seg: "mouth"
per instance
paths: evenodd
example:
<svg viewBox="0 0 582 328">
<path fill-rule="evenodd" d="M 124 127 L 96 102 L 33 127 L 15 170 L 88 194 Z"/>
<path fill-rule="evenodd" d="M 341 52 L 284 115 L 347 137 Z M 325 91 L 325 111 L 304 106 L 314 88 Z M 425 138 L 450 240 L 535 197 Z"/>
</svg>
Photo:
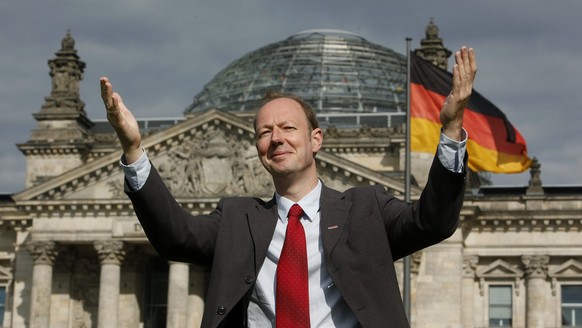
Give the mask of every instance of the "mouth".
<svg viewBox="0 0 582 328">
<path fill-rule="evenodd" d="M 270 159 L 277 159 L 282 157 L 286 155 L 287 154 L 289 153 L 287 152 L 275 152 L 270 155 Z"/>
</svg>

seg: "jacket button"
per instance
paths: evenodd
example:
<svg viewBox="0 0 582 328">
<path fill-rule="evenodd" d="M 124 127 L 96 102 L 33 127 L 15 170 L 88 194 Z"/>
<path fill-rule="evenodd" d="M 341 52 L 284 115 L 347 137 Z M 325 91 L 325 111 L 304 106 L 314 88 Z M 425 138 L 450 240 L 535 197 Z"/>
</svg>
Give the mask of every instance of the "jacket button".
<svg viewBox="0 0 582 328">
<path fill-rule="evenodd" d="M 249 275 L 250 276 L 246 276 L 245 279 L 245 283 L 248 284 L 252 284 L 254 281 L 254 277 Z"/>
<path fill-rule="evenodd" d="M 224 315 L 226 312 L 226 308 L 223 306 L 222 306 L 218 308 L 217 313 L 217 314 L 222 315 Z"/>
</svg>

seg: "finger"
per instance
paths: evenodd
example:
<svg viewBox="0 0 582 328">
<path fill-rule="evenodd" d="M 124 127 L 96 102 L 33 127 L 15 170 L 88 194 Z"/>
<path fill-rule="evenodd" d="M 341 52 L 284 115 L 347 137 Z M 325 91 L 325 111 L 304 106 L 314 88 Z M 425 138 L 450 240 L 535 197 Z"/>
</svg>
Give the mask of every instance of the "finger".
<svg viewBox="0 0 582 328">
<path fill-rule="evenodd" d="M 108 109 L 113 105 L 112 96 L 112 86 L 107 77 L 102 77 L 101 79 L 100 77 L 101 92 L 101 96 L 105 106 L 107 110 Z"/>
<path fill-rule="evenodd" d="M 124 105 L 123 106 L 123 101 L 121 97 L 118 93 L 113 93 L 112 97 L 113 103 L 113 108 L 117 111 L 119 111 Z"/>
<path fill-rule="evenodd" d="M 469 48 L 463 47 L 463 61 L 466 77 L 468 80 L 468 82 L 472 82 L 473 75 L 473 71 L 471 69 L 471 60 Z"/>
<path fill-rule="evenodd" d="M 473 48 L 470 48 L 469 51 L 469 58 L 470 68 L 473 75 L 476 75 L 477 70 L 477 66 L 475 52 Z"/>
<path fill-rule="evenodd" d="M 110 96 L 111 103 L 110 107 L 107 108 L 107 116 L 111 118 L 116 118 L 119 120 L 121 117 L 121 106 L 123 106 L 123 103 L 120 95 L 116 93 L 112 93 L 111 98 Z"/>
<path fill-rule="evenodd" d="M 455 65 L 453 65 L 453 89 L 454 89 L 459 86 L 461 78 L 460 75 L 459 69 L 460 71 L 459 64 L 455 63 Z"/>
<path fill-rule="evenodd" d="M 460 82 L 460 75 L 461 77 L 460 70 L 460 66 L 462 61 L 460 55 L 460 51 L 456 51 L 454 55 L 455 63 L 453 66 L 453 83 L 452 87 L 455 91 Z"/>
<path fill-rule="evenodd" d="M 464 46 L 460 49 L 459 54 L 459 65 L 460 71 L 459 71 L 461 78 L 462 78 L 464 82 L 466 78 L 467 77 L 469 65 L 468 61 L 467 48 Z"/>
<path fill-rule="evenodd" d="M 458 62 L 453 65 L 453 76 L 452 91 L 455 95 L 456 94 L 461 90 L 459 90 L 461 87 L 462 81 L 461 64 L 460 66 Z M 455 59 L 457 59 L 457 54 L 455 54 Z"/>
</svg>

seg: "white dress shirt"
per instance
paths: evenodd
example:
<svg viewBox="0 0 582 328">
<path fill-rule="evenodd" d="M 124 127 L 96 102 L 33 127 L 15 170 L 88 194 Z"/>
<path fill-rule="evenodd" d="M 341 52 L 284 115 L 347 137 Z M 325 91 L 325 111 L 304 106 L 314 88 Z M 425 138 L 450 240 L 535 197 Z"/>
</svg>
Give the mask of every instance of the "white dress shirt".
<svg viewBox="0 0 582 328">
<path fill-rule="evenodd" d="M 311 327 L 357 327 L 358 323 L 355 316 L 343 299 L 339 291 L 334 284 L 326 268 L 322 242 L 319 237 L 320 233 L 320 200 L 322 185 L 319 180 L 317 186 L 307 195 L 298 202 L 304 212 L 300 221 L 304 227 L 306 238 L 306 245 L 308 257 L 308 279 L 310 318 Z M 278 213 L 278 219 L 272 240 L 267 251 L 267 255 L 258 275 L 256 285 L 252 295 L 248 310 L 249 326 L 254 328 L 275 327 L 275 305 L 276 276 L 277 266 L 284 243 L 288 219 L 287 215 L 294 202 L 275 193 Z"/>
</svg>

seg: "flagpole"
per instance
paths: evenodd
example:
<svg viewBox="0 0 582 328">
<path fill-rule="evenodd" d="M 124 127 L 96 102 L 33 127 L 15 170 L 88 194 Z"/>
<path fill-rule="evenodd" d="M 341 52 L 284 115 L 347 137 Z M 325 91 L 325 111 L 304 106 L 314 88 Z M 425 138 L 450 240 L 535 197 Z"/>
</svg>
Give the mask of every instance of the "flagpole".
<svg viewBox="0 0 582 328">
<path fill-rule="evenodd" d="M 410 97 L 411 64 L 410 58 L 411 44 L 411 38 L 407 36 L 406 40 L 407 74 L 407 81 L 406 88 L 407 92 L 406 111 L 406 139 L 405 162 L 405 200 L 408 205 L 411 201 L 410 189 L 411 187 L 411 131 Z M 411 270 L 410 255 L 404 258 L 403 269 L 403 300 L 405 311 L 409 321 L 411 320 Z"/>
</svg>

